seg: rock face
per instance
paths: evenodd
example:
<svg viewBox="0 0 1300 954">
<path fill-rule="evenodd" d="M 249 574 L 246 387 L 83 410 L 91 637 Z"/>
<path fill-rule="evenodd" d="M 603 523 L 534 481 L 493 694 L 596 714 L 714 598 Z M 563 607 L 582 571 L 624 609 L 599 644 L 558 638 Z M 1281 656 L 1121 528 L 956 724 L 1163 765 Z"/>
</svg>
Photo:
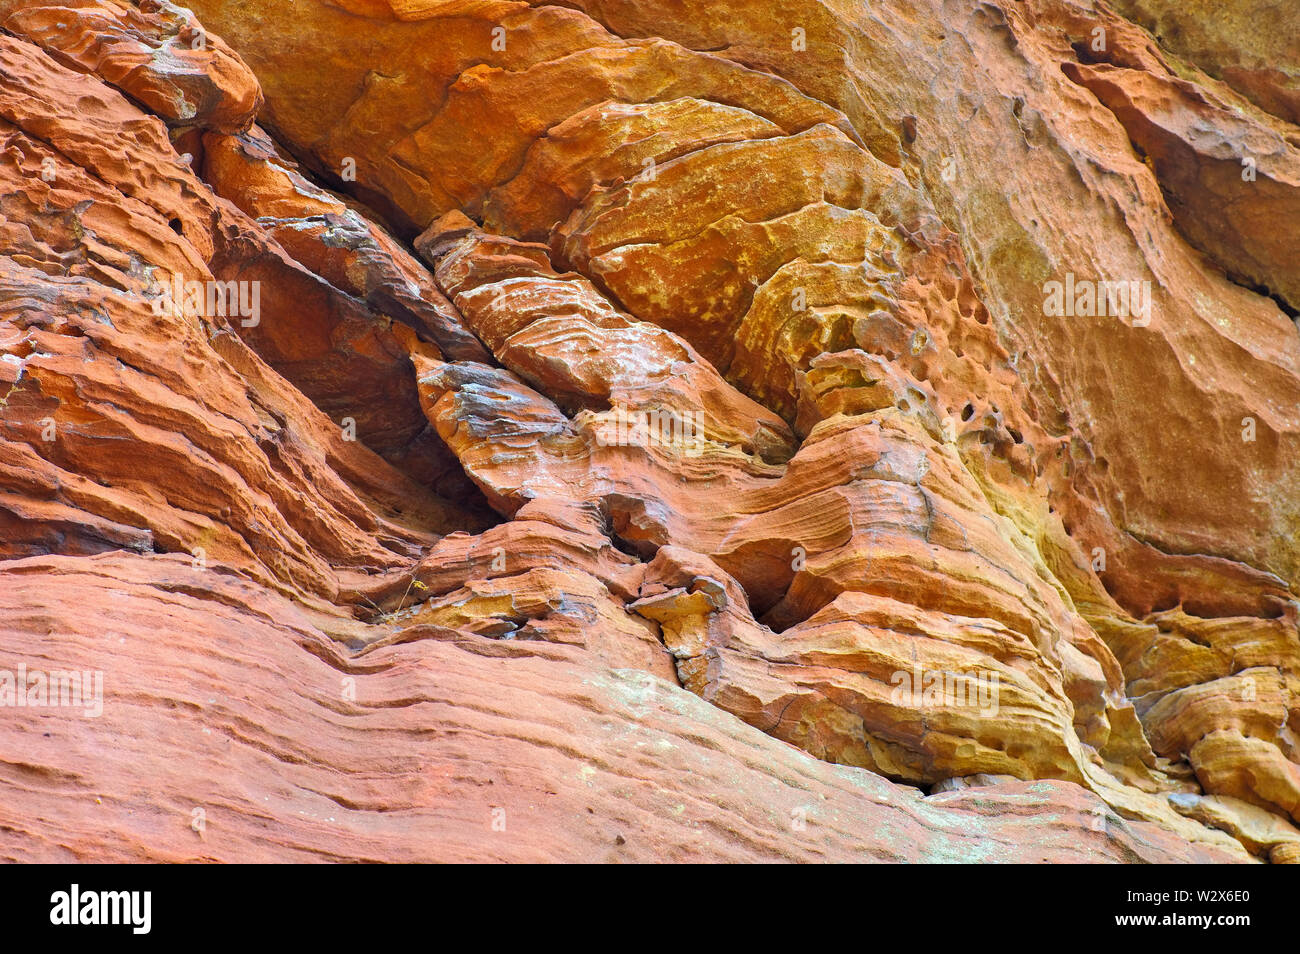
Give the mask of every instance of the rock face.
<svg viewBox="0 0 1300 954">
<path fill-rule="evenodd" d="M 557 6 L 475 0 L 226 0 L 40 3 L 0 0 L 0 765 L 0 856 L 13 860 L 743 861 L 1300 861 L 1300 143 L 1296 12 L 1263 41 L 1205 4 L 1039 0 L 657 4 L 627 0 Z"/>
</svg>

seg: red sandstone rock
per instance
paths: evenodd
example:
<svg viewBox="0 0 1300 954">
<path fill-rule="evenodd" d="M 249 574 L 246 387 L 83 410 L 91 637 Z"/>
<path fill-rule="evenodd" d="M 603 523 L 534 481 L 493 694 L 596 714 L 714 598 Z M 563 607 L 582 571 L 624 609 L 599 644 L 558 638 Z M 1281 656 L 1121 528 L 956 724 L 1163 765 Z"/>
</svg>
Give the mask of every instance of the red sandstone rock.
<svg viewBox="0 0 1300 954">
<path fill-rule="evenodd" d="M 163 0 L 143 0 L 133 3 L 104 0 L 77 0 L 50 5 L 23 0 L 1 0 L 0 15 L 6 28 L 36 43 L 60 61 L 95 75 L 121 90 L 172 126 L 211 129 L 233 134 L 247 129 L 263 104 L 259 83 L 240 58 L 218 37 L 207 33 L 189 10 Z"/>
<path fill-rule="evenodd" d="M 0 643 L 15 666 L 103 673 L 102 714 L 0 705 L 3 857 L 45 860 L 1300 860 L 1300 548 L 1300 335 L 1284 310 L 1300 303 L 1300 234 L 1268 223 L 1294 204 L 1300 166 L 1291 59 L 1270 71 L 1239 32 L 1153 0 L 999 0 L 970 8 L 916 0 L 874 8 L 713 0 L 701 7 L 616 0 L 562 7 L 458 0 L 297 0 L 39 4 L 0 4 Z M 257 295 L 257 315 L 164 306 L 187 282 Z M 1091 282 L 1138 283 L 1126 314 Z M 1142 29 L 1182 23 L 1169 42 Z"/>
<path fill-rule="evenodd" d="M 1300 122 L 1300 38 L 1295 28 L 1294 9 L 1265 0 L 1246 0 L 1228 5 L 1211 0 L 1116 0 L 1111 6 L 1149 31 L 1173 51 L 1234 88 L 1262 108 L 1292 123 Z"/>
<path fill-rule="evenodd" d="M 103 715 L 92 720 L 56 710 L 6 709 L 2 858 L 29 861 L 1014 861 L 1224 861 L 1235 857 L 1222 849 L 1189 844 L 1153 825 L 1120 819 L 1082 789 L 1061 783 L 1019 783 L 928 797 L 867 772 L 821 763 L 647 673 L 607 667 L 582 649 L 448 632 L 349 654 L 298 606 L 233 574 L 196 569 L 177 557 L 106 554 L 89 558 L 39 557 L 7 562 L 0 570 L 0 636 L 7 647 L 31 647 L 7 659 L 103 670 Z"/>
</svg>

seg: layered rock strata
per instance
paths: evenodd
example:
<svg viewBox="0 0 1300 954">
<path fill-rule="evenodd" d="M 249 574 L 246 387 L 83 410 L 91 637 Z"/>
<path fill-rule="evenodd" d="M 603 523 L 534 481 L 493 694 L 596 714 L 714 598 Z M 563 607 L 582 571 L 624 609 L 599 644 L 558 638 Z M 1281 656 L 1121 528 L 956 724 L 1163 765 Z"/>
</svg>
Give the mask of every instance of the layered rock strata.
<svg viewBox="0 0 1300 954">
<path fill-rule="evenodd" d="M 1296 545 L 1300 449 L 1300 236 L 1291 225 L 1300 185 L 1300 130 L 1288 105 L 1300 60 L 1157 2 L 837 3 L 662 5 L 378 0 L 0 3 L 0 642 L 11 671 L 99 673 L 99 715 L 55 705 L 0 708 L 6 857 L 48 860 L 754 860 L 1293 861 L 1300 857 L 1300 550 Z"/>
</svg>

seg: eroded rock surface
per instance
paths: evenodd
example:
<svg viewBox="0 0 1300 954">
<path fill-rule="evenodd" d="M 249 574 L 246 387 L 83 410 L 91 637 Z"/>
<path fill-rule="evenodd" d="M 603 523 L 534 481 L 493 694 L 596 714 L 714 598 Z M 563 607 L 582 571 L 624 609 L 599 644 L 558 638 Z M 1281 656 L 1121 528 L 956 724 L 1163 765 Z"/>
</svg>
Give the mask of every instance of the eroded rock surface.
<svg viewBox="0 0 1300 954">
<path fill-rule="evenodd" d="M 1300 131 L 1292 108 L 1299 58 L 1158 2 L 784 3 L 714 0 L 702 5 L 363 0 L 0 3 L 0 645 L 13 673 L 75 671 L 103 684 L 98 706 L 0 706 L 4 857 L 49 860 L 747 860 L 1294 861 L 1300 858 L 1300 331 Z"/>
</svg>

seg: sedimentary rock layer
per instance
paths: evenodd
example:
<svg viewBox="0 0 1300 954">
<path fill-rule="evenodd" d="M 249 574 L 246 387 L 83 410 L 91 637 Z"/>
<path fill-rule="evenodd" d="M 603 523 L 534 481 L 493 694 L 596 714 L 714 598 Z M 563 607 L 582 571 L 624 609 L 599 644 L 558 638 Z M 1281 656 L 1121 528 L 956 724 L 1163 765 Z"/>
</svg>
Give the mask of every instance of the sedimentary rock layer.
<svg viewBox="0 0 1300 954">
<path fill-rule="evenodd" d="M 98 704 L 0 707 L 4 857 L 49 860 L 752 860 L 1293 861 L 1300 857 L 1300 480 L 1300 232 L 1300 131 L 1291 107 L 1300 58 L 1161 3 L 1040 0 L 658 4 L 352 0 L 0 3 L 0 644 L 15 673 L 73 671 L 103 683 Z"/>
</svg>

